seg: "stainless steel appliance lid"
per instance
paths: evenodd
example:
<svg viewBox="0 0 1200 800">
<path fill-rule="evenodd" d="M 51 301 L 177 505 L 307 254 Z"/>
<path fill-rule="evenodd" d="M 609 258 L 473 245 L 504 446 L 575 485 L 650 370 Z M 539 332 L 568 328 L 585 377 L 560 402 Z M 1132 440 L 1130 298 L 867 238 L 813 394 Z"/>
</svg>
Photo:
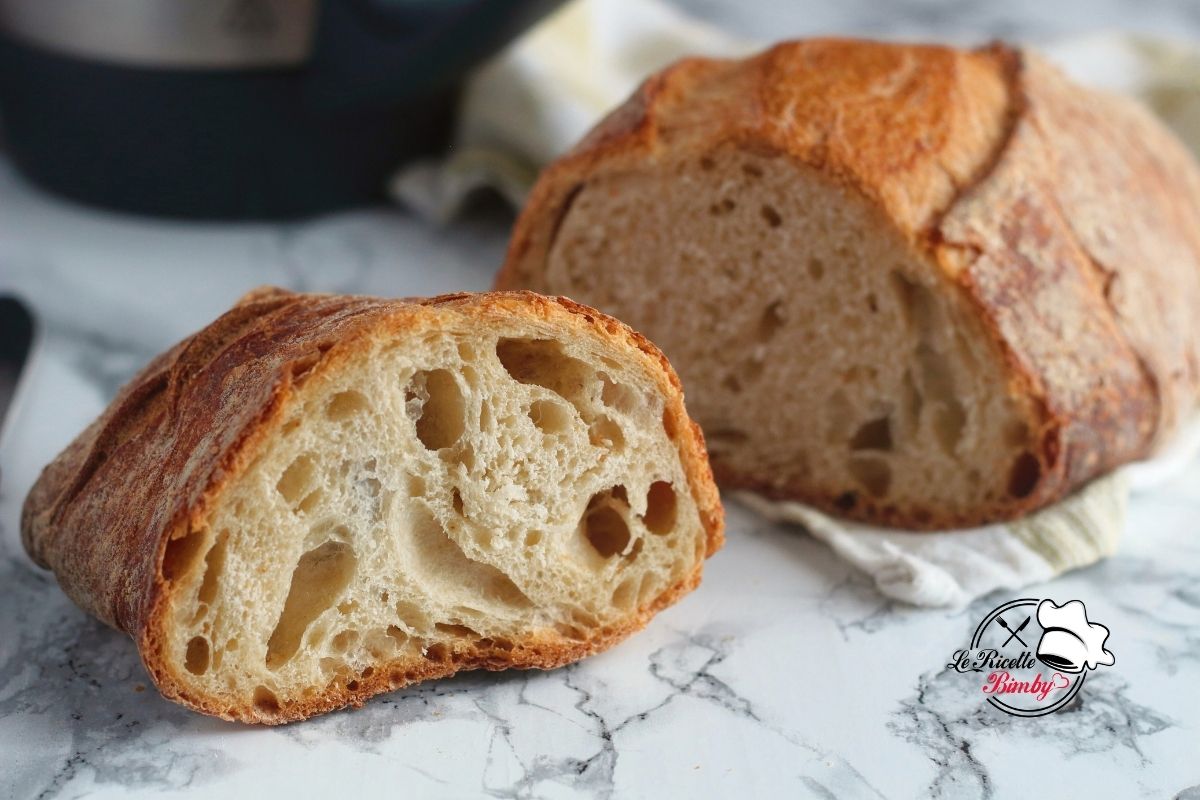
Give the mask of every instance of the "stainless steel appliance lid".
<svg viewBox="0 0 1200 800">
<path fill-rule="evenodd" d="M 0 30 L 18 39 L 66 55 L 135 66 L 152 66 L 191 69 L 228 69 L 296 66 L 306 61 L 311 51 L 317 11 L 317 0 L 0 0 Z"/>
</svg>

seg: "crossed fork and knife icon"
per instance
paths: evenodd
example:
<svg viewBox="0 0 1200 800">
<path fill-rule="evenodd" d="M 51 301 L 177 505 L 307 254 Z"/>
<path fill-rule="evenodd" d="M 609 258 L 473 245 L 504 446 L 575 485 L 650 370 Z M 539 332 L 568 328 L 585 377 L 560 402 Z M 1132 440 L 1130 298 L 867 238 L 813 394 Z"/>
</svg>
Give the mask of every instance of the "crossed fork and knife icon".
<svg viewBox="0 0 1200 800">
<path fill-rule="evenodd" d="M 1003 643 L 1001 647 L 1007 646 L 1014 637 L 1023 647 L 1028 647 L 1027 643 L 1019 635 L 1022 630 L 1029 624 L 1031 617 L 1027 616 L 1024 620 L 1015 630 L 1001 617 L 997 616 L 996 619 L 1000 626 L 1009 632 L 1009 636 Z"/>
</svg>

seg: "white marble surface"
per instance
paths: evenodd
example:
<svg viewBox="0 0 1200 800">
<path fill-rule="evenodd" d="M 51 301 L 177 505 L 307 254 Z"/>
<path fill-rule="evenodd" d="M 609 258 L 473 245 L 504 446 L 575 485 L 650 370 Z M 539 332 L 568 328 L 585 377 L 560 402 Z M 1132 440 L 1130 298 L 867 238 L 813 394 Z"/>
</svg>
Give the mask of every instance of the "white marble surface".
<svg viewBox="0 0 1200 800">
<path fill-rule="evenodd" d="M 44 325 L 41 351 L 14 423 L 0 449 L 0 798 L 114 797 L 154 793 L 200 797 L 350 796 L 357 791 L 447 797 L 1033 797 L 1200 797 L 1200 462 L 1153 494 L 1134 498 L 1127 536 L 1116 558 L 1030 590 L 1031 596 L 1084 599 L 1092 616 L 1110 626 L 1117 665 L 1094 674 L 1070 710 L 1037 719 L 1010 718 L 981 703 L 973 682 L 944 668 L 953 650 L 964 646 L 980 617 L 1008 596 L 991 596 L 960 612 L 918 611 L 889 604 L 862 578 L 800 532 L 766 525 L 735 505 L 729 508 L 729 544 L 710 561 L 703 586 L 626 643 L 585 662 L 550 673 L 468 674 L 377 698 L 363 708 L 277 729 L 254 729 L 203 718 L 162 700 L 150 685 L 130 640 L 83 615 L 21 554 L 15 528 L 22 496 L 40 468 L 98 412 L 120 383 L 153 354 L 208 321 L 245 290 L 258 284 L 397 295 L 486 287 L 504 249 L 508 219 L 494 209 L 437 231 L 390 210 L 351 214 L 304 225 L 231 227 L 150 223 L 69 206 L 29 188 L 0 160 L 0 291 L 15 289 L 35 307 Z M 1191 5 L 1157 1 L 1140 4 L 1154 25 L 1172 13 L 1176 34 L 1200 25 Z M 906 0 L 922 31 L 954 33 L 922 21 L 936 3 Z M 846 6 L 867 31 L 878 24 L 861 1 Z M 965 7 L 999 8 L 991 2 L 954 4 L 961 23 Z M 1096 13 L 1116 14 L 1108 1 Z"/>
</svg>

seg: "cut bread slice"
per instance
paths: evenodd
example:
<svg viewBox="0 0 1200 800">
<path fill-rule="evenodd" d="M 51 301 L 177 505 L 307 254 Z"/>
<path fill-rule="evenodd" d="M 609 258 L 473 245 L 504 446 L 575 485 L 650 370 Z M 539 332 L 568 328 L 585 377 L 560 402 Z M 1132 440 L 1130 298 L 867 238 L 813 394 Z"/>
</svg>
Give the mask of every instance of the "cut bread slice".
<svg viewBox="0 0 1200 800">
<path fill-rule="evenodd" d="M 450 296 L 422 302 L 291 294 L 275 290 L 255 293 L 219 320 L 154 362 L 46 472 L 27 500 L 24 523 L 26 547 L 82 606 L 134 636 L 154 681 L 165 695 L 208 714 L 251 722 L 280 723 L 361 701 L 374 693 L 471 668 L 555 667 L 614 644 L 698 583 L 704 558 L 721 544 L 722 516 L 698 429 L 687 417 L 676 377 L 658 350 L 628 328 L 586 307 L 525 292 Z"/>
<path fill-rule="evenodd" d="M 913 528 L 958 527 L 1011 518 L 1054 501 L 1097 474 L 1144 455 L 1196 410 L 1200 387 L 1200 170 L 1171 135 L 1130 102 L 1081 90 L 1032 55 L 998 46 L 976 51 L 838 40 L 783 43 L 753 58 L 736 61 L 686 59 L 655 76 L 540 178 L 517 224 L 498 286 L 566 295 L 615 315 L 649 335 L 670 357 L 688 390 L 690 410 L 704 428 L 717 478 L 726 485 L 809 503 L 838 515 Z"/>
<path fill-rule="evenodd" d="M 876 223 L 868 206 L 810 170 L 721 147 L 708 154 L 706 163 L 596 180 L 575 198 L 538 282 L 540 289 L 582 298 L 654 332 L 692 389 L 690 408 L 703 425 L 711 454 L 723 475 L 761 475 L 767 491 L 799 486 L 832 504 L 832 510 L 886 520 L 902 507 L 919 524 L 938 517 L 966 518 L 976 509 L 1025 499 L 1038 478 L 1039 464 L 1030 453 L 1029 409 L 1009 393 L 1005 366 L 964 300 L 946 289 L 928 266 L 906 252 L 904 241 Z M 622 265 L 619 270 L 602 269 L 600 262 Z M 645 236 L 648 227 L 668 235 Z"/>
</svg>

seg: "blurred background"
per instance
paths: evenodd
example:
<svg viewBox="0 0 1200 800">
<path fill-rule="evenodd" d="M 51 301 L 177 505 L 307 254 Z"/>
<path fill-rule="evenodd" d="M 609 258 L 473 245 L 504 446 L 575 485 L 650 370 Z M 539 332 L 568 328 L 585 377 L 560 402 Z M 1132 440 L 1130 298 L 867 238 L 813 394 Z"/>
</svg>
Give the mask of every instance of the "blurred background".
<svg viewBox="0 0 1200 800">
<path fill-rule="evenodd" d="M 678 6 L 699 17 L 761 39 L 778 38 L 782 35 L 812 35 L 832 32 L 866 36 L 968 40 L 993 37 L 1038 43 L 1062 37 L 1116 30 L 1173 37 L 1194 37 L 1200 33 L 1200 4 L 1184 0 L 960 0 L 839 0 L 832 2 L 749 0 L 673 0 Z"/>
<path fill-rule="evenodd" d="M 1200 129 L 1197 59 L 1191 41 L 1200 40 L 1200 4 L 1190 0 L 837 0 L 573 0 L 0 0 L 0 290 L 31 309 L 39 334 L 37 365 L 22 392 L 31 411 L 17 422 L 12 412 L 0 443 L 10 498 L 154 354 L 211 320 L 248 289 L 265 283 L 305 290 L 404 295 L 487 289 L 503 255 L 513 215 L 540 166 L 569 145 L 651 71 L 685 53 L 740 55 L 779 39 L 818 35 L 849 35 L 973 44 L 1003 38 L 1044 48 L 1079 79 L 1147 97 L 1179 130 Z M 24 350 L 27 324 L 11 303 L 1 306 L 6 354 Z M 15 355 L 0 370 L 0 394 L 12 395 Z"/>
</svg>

